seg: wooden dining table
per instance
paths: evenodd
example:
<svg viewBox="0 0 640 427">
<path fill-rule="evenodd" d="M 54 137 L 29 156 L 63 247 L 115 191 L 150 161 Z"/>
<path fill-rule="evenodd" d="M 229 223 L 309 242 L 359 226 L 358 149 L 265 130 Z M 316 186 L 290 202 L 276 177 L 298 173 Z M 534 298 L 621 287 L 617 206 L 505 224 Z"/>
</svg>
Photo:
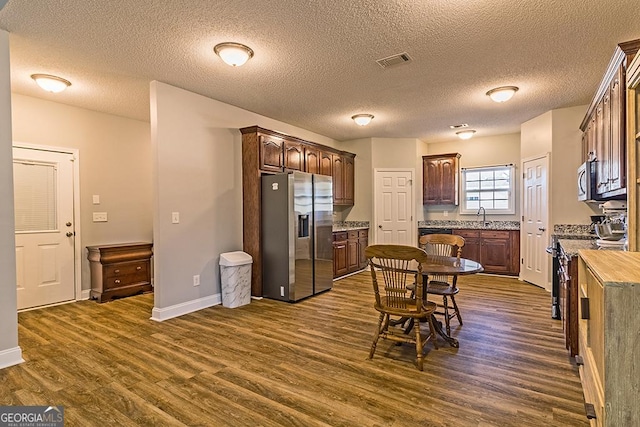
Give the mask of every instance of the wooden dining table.
<svg viewBox="0 0 640 427">
<path fill-rule="evenodd" d="M 429 275 L 466 275 L 479 273 L 483 271 L 482 265 L 475 261 L 463 258 L 451 257 L 435 255 L 428 255 L 428 260 L 422 263 L 423 282 L 425 287 L 422 298 L 426 300 L 428 292 L 428 285 Z M 432 314 L 432 318 L 436 332 L 440 336 L 453 347 L 458 348 L 459 344 L 458 340 L 447 334 L 443 327 L 442 323 Z M 405 329 L 405 333 L 410 333 L 413 327 L 413 322 L 409 322 Z M 404 324 L 407 319 L 401 319 L 393 323 L 397 324 Z"/>
</svg>

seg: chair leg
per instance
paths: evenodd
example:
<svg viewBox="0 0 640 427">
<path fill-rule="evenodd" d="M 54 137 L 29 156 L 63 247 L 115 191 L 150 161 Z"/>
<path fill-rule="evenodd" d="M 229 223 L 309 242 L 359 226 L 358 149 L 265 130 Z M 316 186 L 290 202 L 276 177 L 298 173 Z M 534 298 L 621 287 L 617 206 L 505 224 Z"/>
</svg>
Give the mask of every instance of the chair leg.
<svg viewBox="0 0 640 427">
<path fill-rule="evenodd" d="M 423 358 L 424 360 L 423 351 L 423 345 L 422 338 L 420 330 L 420 322 L 415 320 L 414 324 L 414 328 L 416 336 L 416 348 L 417 358 L 416 363 L 419 370 L 423 372 Z"/>
<path fill-rule="evenodd" d="M 455 313 L 457 317 L 458 321 L 460 325 L 464 325 L 463 324 L 461 317 L 460 312 L 458 308 L 457 304 L 453 295 L 452 294 L 451 298 L 453 306 L 455 310 Z"/>
<path fill-rule="evenodd" d="M 443 307 L 445 322 L 447 335 L 450 335 L 450 318 L 448 308 L 448 300 L 447 295 L 443 296 Z"/>
<path fill-rule="evenodd" d="M 382 325 L 383 321 L 385 317 L 385 313 L 381 313 L 379 317 L 379 319 L 373 341 L 368 358 L 371 360 L 375 352 L 378 340 L 384 328 Z M 388 316 L 387 319 L 384 325 L 388 325 Z"/>
</svg>

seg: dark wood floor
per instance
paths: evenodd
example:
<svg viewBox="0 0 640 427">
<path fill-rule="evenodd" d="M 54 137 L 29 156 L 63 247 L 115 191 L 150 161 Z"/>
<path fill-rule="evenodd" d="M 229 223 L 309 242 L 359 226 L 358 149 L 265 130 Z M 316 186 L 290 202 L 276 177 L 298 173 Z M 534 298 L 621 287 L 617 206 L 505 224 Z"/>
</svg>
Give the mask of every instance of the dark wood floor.
<svg viewBox="0 0 640 427">
<path fill-rule="evenodd" d="M 0 405 L 64 405 L 67 426 L 150 425 L 243 426 L 587 426 L 579 377 L 564 348 L 560 322 L 550 319 L 549 293 L 513 279 L 479 275 L 462 278 L 458 301 L 465 323 L 460 329 L 454 321 L 453 334 L 461 341 L 459 350 L 442 343 L 438 351 L 428 344 L 423 373 L 414 368 L 414 347 L 380 341 L 374 360 L 366 360 L 377 319 L 368 272 L 334 282 L 334 290 L 293 305 L 264 299 L 233 310 L 217 306 L 161 323 L 149 320 L 154 295 L 141 295 L 103 304 L 87 301 L 19 313 L 19 340 L 26 363 L 0 370 Z"/>
</svg>

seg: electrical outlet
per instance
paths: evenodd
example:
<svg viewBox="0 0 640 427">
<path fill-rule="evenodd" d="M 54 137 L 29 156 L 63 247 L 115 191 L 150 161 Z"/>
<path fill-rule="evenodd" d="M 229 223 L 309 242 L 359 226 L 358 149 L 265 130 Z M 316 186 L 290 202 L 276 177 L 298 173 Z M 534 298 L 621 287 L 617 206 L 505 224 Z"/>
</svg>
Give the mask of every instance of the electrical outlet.
<svg viewBox="0 0 640 427">
<path fill-rule="evenodd" d="M 448 211 L 444 210 L 446 211 L 443 211 L 443 215 L 444 217 L 448 217 Z"/>
<path fill-rule="evenodd" d="M 107 222 L 108 220 L 107 212 L 93 212 L 93 222 Z"/>
<path fill-rule="evenodd" d="M 200 275 L 194 275 L 193 278 L 193 286 L 199 286 L 200 284 Z"/>
</svg>

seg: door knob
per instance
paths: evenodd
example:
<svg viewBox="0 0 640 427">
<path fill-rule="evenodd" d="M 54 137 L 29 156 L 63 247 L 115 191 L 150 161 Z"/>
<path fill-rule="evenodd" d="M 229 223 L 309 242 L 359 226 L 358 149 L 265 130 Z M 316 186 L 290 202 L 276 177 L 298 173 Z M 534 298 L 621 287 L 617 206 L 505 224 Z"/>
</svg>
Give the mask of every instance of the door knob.
<svg viewBox="0 0 640 427">
<path fill-rule="evenodd" d="M 539 227 L 538 230 L 542 232 L 543 232 L 547 229 L 545 228 Z"/>
<path fill-rule="evenodd" d="M 66 235 L 68 237 L 70 237 L 74 235 L 74 233 L 72 232 L 67 232 Z"/>
</svg>

